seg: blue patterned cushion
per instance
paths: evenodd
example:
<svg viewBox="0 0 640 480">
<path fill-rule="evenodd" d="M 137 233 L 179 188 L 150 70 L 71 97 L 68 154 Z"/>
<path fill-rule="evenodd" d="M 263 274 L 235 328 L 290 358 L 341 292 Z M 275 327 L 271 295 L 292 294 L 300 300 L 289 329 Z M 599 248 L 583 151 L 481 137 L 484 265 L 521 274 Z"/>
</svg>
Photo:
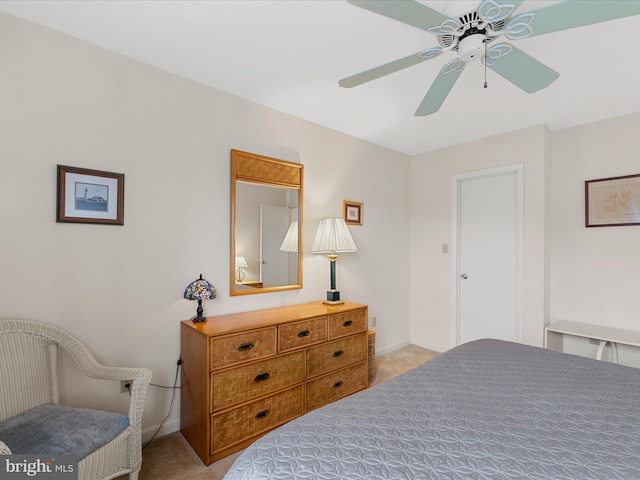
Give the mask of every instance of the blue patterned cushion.
<svg viewBox="0 0 640 480">
<path fill-rule="evenodd" d="M 55 405 L 42 405 L 25 412 L 8 420 L 0 425 L 0 438 L 11 450 L 12 454 L 43 454 L 60 455 L 65 454 L 74 455 L 83 458 L 94 451 L 112 440 L 126 429 L 129 425 L 128 416 L 103 411 Z"/>
</svg>

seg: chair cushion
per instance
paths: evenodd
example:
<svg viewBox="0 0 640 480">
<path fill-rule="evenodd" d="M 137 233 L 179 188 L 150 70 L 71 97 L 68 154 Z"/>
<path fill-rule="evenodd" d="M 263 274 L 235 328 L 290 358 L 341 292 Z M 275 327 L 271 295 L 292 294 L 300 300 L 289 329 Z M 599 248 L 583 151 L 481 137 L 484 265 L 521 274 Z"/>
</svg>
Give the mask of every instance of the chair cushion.
<svg viewBox="0 0 640 480">
<path fill-rule="evenodd" d="M 12 454 L 50 454 L 60 455 L 64 454 L 75 455 L 82 458 L 108 443 L 125 430 L 129 426 L 128 416 L 104 411 L 47 404 L 36 407 L 12 418 L 0 424 L 0 438 L 11 450 Z"/>
<path fill-rule="evenodd" d="M 0 455 L 11 455 L 11 452 L 9 448 L 1 441 L 0 442 Z"/>
</svg>

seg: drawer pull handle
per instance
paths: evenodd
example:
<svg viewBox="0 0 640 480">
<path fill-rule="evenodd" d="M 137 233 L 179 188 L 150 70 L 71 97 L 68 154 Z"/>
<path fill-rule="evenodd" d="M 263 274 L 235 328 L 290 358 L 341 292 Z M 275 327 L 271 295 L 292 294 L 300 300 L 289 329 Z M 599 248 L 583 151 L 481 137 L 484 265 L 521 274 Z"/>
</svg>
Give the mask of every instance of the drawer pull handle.
<svg viewBox="0 0 640 480">
<path fill-rule="evenodd" d="M 247 351 L 253 349 L 255 345 L 251 342 L 250 342 L 239 345 L 237 348 L 237 350 L 242 351 Z"/>
<path fill-rule="evenodd" d="M 348 320 L 343 323 L 344 328 L 345 327 L 349 327 L 353 325 L 353 321 L 352 320 Z"/>
<path fill-rule="evenodd" d="M 259 374 L 254 378 L 254 381 L 257 382 L 263 381 L 268 379 L 270 377 L 270 373 L 266 372 L 265 373 Z"/>
<path fill-rule="evenodd" d="M 334 389 L 335 388 L 338 388 L 342 386 L 343 385 L 343 381 L 339 381 L 333 384 Z"/>
<path fill-rule="evenodd" d="M 301 338 L 306 337 L 310 335 L 310 331 L 308 329 L 306 330 L 301 331 L 298 333 L 298 337 Z"/>
<path fill-rule="evenodd" d="M 333 353 L 333 357 L 337 358 L 338 357 L 342 356 L 344 352 L 341 350 L 339 350 Z"/>
<path fill-rule="evenodd" d="M 265 418 L 270 414 L 270 411 L 267 409 L 257 413 L 255 416 L 256 419 L 260 419 Z"/>
</svg>

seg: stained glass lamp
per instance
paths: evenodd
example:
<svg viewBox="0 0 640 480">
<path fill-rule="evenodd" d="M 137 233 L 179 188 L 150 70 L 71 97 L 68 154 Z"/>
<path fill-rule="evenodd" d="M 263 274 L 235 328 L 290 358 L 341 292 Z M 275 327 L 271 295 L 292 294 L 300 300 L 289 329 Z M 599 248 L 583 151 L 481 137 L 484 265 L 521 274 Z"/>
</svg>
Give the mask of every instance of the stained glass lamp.
<svg viewBox="0 0 640 480">
<path fill-rule="evenodd" d="M 198 300 L 197 315 L 190 319 L 195 323 L 207 321 L 203 314 L 202 300 L 208 300 L 216 298 L 216 292 L 215 287 L 206 280 L 202 278 L 202 273 L 200 277 L 189 284 L 184 291 L 184 298 L 188 300 Z"/>
</svg>

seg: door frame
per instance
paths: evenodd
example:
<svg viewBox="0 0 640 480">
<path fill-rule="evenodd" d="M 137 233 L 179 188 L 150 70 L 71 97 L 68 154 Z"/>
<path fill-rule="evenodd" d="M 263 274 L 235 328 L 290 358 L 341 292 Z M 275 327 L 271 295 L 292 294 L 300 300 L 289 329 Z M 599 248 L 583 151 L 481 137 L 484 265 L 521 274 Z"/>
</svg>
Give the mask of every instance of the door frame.
<svg viewBox="0 0 640 480">
<path fill-rule="evenodd" d="M 516 173 L 516 230 L 516 334 L 516 341 L 522 342 L 523 320 L 522 290 L 523 284 L 523 251 L 524 229 L 524 163 L 515 164 L 452 175 L 451 186 L 451 309 L 451 339 L 454 346 L 459 345 L 460 337 L 459 298 L 460 274 L 459 270 L 460 256 L 459 246 L 461 189 L 462 182 L 494 176 Z"/>
<path fill-rule="evenodd" d="M 269 246 L 274 248 L 269 253 L 274 254 L 278 257 L 271 258 L 271 265 L 264 267 L 269 264 L 265 258 L 265 231 L 273 232 L 274 228 L 282 223 L 282 227 L 278 233 L 280 238 L 284 239 L 287 230 L 289 225 L 290 211 L 290 207 L 265 203 L 260 203 L 260 227 L 259 252 L 260 258 L 259 262 L 260 266 L 260 281 L 265 283 L 265 288 L 289 284 L 289 265 L 288 258 L 289 254 L 279 250 L 280 241 Z M 265 210 L 277 211 L 283 213 L 279 217 L 277 225 L 265 225 L 265 220 L 268 216 L 266 215 Z M 286 275 L 286 280 L 280 280 L 274 285 L 268 284 L 269 280 L 273 280 L 267 276 L 265 280 L 265 270 L 272 270 L 275 264 L 278 277 Z M 274 259 L 279 260 L 284 260 L 275 262 Z"/>
</svg>

